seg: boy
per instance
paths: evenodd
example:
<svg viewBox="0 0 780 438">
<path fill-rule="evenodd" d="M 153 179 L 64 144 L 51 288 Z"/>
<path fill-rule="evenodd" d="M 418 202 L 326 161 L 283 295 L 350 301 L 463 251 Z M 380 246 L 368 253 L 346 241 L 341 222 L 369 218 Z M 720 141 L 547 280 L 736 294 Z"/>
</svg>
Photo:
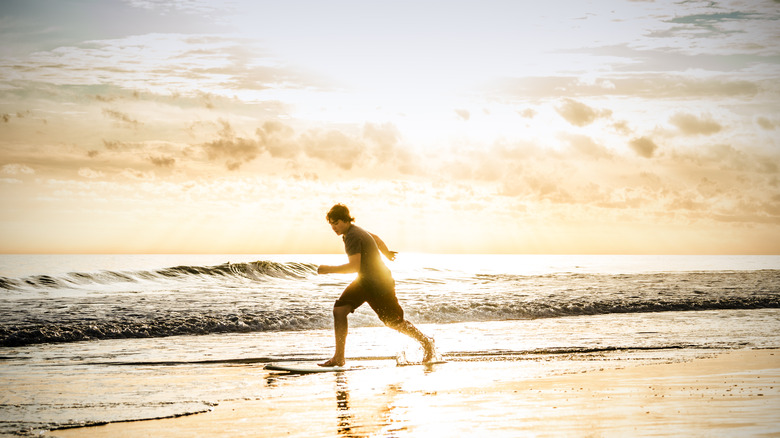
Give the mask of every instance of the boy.
<svg viewBox="0 0 780 438">
<path fill-rule="evenodd" d="M 435 353 L 433 340 L 425 336 L 411 323 L 403 318 L 404 313 L 395 295 L 395 283 L 390 271 L 381 259 L 380 252 L 393 261 L 397 252 L 390 251 L 380 238 L 353 224 L 354 220 L 345 204 L 337 204 L 331 208 L 326 217 L 334 232 L 342 237 L 349 260 L 347 264 L 336 266 L 318 266 L 318 274 L 345 273 L 357 272 L 358 276 L 344 291 L 333 307 L 335 339 L 336 343 L 334 356 L 329 360 L 318 365 L 325 367 L 345 365 L 345 348 L 348 329 L 348 315 L 363 304 L 367 302 L 385 325 L 411 337 L 419 342 L 424 350 L 423 362 L 429 362 L 434 359 Z"/>
</svg>

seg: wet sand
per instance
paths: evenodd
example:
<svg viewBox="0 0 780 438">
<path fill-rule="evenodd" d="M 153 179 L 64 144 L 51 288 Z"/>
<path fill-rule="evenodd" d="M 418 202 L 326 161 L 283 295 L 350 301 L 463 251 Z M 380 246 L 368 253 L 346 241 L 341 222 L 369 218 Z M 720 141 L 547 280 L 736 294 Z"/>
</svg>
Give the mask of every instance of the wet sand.
<svg viewBox="0 0 780 438">
<path fill-rule="evenodd" d="M 737 350 L 685 362 L 666 364 L 636 365 L 628 361 L 617 364 L 622 367 L 540 378 L 518 378 L 517 369 L 526 366 L 525 361 L 487 362 L 452 362 L 427 368 L 420 366 L 401 367 L 385 366 L 334 374 L 300 375 L 275 375 L 258 368 L 236 368 L 236 372 L 255 372 L 258 377 L 257 395 L 255 399 L 223 401 L 210 412 L 176 418 L 130 422 L 52 431 L 47 436 L 66 437 L 176 437 L 229 436 L 233 437 L 322 436 L 392 436 L 396 437 L 481 436 L 780 436 L 780 350 Z"/>
</svg>

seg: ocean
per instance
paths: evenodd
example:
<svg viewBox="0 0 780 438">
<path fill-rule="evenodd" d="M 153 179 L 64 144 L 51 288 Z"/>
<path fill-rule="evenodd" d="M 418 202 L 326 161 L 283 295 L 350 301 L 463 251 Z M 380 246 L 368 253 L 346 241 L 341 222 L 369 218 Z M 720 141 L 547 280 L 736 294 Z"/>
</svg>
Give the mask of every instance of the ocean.
<svg viewBox="0 0 780 438">
<path fill-rule="evenodd" d="M 269 362 L 314 362 L 329 358 L 333 349 L 331 305 L 354 275 L 316 275 L 317 264 L 344 264 L 345 255 L 1 255 L 0 266 L 0 434 L 30 434 L 65 427 L 186 415 L 207 411 L 224 401 L 287 396 L 262 368 Z M 437 349 L 451 375 L 468 374 L 469 362 L 491 363 L 497 373 L 490 378 L 507 380 L 578 372 L 633 363 L 679 361 L 724 350 L 748 348 L 780 348 L 780 256 L 655 256 L 441 255 L 401 253 L 395 262 L 389 262 L 406 318 L 436 340 Z M 366 304 L 351 315 L 347 352 L 348 362 L 395 373 L 408 373 L 411 368 L 396 365 L 418 360 L 422 353 L 415 342 L 383 326 Z"/>
</svg>

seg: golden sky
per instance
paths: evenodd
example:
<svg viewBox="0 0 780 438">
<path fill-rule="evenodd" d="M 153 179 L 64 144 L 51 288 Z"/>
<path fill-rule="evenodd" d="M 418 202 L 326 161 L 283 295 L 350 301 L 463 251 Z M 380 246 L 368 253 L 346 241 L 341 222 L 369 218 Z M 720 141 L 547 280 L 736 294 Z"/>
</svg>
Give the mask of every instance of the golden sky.
<svg viewBox="0 0 780 438">
<path fill-rule="evenodd" d="M 323 218 L 333 203 L 345 202 L 361 224 L 400 251 L 462 253 L 780 254 L 780 1 L 355 1 L 64 0 L 3 0 L 0 11 L 0 252 L 199 253 L 339 253 L 344 249 Z"/>
</svg>

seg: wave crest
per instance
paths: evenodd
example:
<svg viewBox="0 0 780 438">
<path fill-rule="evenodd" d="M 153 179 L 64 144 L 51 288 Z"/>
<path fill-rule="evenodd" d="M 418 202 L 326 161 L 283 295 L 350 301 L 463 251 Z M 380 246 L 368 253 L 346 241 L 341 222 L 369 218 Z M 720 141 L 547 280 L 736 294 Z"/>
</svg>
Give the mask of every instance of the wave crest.
<svg viewBox="0 0 780 438">
<path fill-rule="evenodd" d="M 16 291 L 32 288 L 36 289 L 47 288 L 70 288 L 95 284 L 108 285 L 122 283 L 132 283 L 144 281 L 188 281 L 196 277 L 203 279 L 220 279 L 229 278 L 256 281 L 261 281 L 275 279 L 303 279 L 316 273 L 317 265 L 306 263 L 297 263 L 293 262 L 283 263 L 268 261 L 257 261 L 245 263 L 229 263 L 213 266 L 198 266 L 184 265 L 148 271 L 103 271 L 90 273 L 74 272 L 59 276 L 40 275 L 14 279 L 0 276 L 0 289 Z"/>
</svg>

